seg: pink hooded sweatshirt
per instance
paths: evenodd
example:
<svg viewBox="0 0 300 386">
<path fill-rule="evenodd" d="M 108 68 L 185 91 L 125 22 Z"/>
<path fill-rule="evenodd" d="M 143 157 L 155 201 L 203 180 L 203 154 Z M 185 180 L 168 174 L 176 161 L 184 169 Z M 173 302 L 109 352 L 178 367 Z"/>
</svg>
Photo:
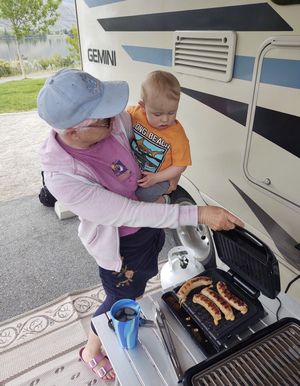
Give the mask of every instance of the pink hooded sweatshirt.
<svg viewBox="0 0 300 386">
<path fill-rule="evenodd" d="M 61 204 L 74 213 L 79 216 L 80 222 L 78 235 L 87 250 L 95 259 L 98 265 L 108 270 L 120 271 L 122 263 L 119 251 L 119 234 L 118 227 L 122 226 L 133 227 L 173 228 L 185 225 L 197 226 L 197 206 L 189 206 L 171 205 L 141 202 L 132 200 L 110 191 L 103 187 L 99 182 L 92 168 L 79 160 L 75 159 L 62 148 L 55 138 L 56 134 L 53 130 L 41 148 L 40 153 L 46 186 Z M 112 134 L 132 157 L 128 139 L 131 131 L 131 119 L 127 112 L 123 112 L 114 118 L 112 125 Z"/>
</svg>

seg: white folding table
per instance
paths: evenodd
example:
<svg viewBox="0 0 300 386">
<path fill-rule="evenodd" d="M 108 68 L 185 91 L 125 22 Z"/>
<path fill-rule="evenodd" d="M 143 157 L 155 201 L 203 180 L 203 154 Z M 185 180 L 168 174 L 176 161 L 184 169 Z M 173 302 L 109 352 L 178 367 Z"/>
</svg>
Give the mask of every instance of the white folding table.
<svg viewBox="0 0 300 386">
<path fill-rule="evenodd" d="M 117 338 L 114 332 L 108 327 L 108 320 L 105 314 L 92 318 L 95 328 L 117 376 L 116 385 L 127 386 L 174 386 L 179 382 L 167 352 L 163 345 L 161 336 L 158 329 L 149 327 L 140 327 L 137 348 L 130 350 L 122 349 L 118 344 Z M 172 335 L 181 366 L 183 371 L 206 359 L 206 357 L 187 332 L 169 311 L 166 305 L 161 299 L 162 292 L 158 291 L 139 300 L 143 315 L 148 319 L 154 320 L 155 316 L 155 304 L 159 304 L 160 308 L 165 315 Z M 269 315 L 251 327 L 250 334 L 276 321 L 275 313 L 279 304 L 277 300 L 270 300 L 261 295 L 260 299 Z M 296 303 L 284 294 L 279 294 L 283 305 L 280 313 L 280 317 L 290 316 L 300 318 L 300 308 L 298 303 Z"/>
</svg>

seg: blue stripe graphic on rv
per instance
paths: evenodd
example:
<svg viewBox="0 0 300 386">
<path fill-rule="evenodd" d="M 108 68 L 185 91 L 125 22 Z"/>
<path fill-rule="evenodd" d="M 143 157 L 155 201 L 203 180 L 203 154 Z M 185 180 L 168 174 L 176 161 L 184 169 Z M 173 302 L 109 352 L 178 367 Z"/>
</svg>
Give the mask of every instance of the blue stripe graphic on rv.
<svg viewBox="0 0 300 386">
<path fill-rule="evenodd" d="M 172 49 L 167 49 L 147 47 L 133 46 L 124 45 L 122 46 L 131 58 L 132 60 L 142 62 L 150 63 L 165 66 L 172 66 Z"/>
<path fill-rule="evenodd" d="M 149 63 L 172 67 L 172 49 L 166 49 L 150 47 L 123 45 L 124 49 L 133 61 Z M 255 58 L 246 56 L 235 56 L 234 70 L 233 77 L 239 79 L 251 81 L 252 77 L 254 62 Z M 276 79 L 273 80 L 276 81 Z"/>
<path fill-rule="evenodd" d="M 253 70 L 255 58 L 253 57 L 236 55 L 235 57 L 233 74 L 233 78 L 251 81 L 253 73 Z"/>
<path fill-rule="evenodd" d="M 300 61 L 298 60 L 281 59 L 271 58 L 265 58 L 263 62 L 260 80 L 261 83 L 263 83 L 293 88 L 300 89 Z M 240 56 L 236 55 L 235 59 L 233 77 L 237 79 L 248 80 L 249 82 L 252 78 L 252 76 L 255 58 L 246 56 Z"/>
<path fill-rule="evenodd" d="M 261 77 L 261 82 L 281 86 L 295 88 L 300 88 L 300 61 L 295 60 L 275 59 L 268 58 L 264 60 Z M 137 46 L 123 45 L 123 47 L 132 60 L 140 62 L 150 63 L 165 66 L 172 67 L 172 50 L 160 48 Z M 246 56 L 237 56 L 235 58 L 233 78 L 244 80 L 251 81 L 252 77 L 255 58 Z"/>
<path fill-rule="evenodd" d="M 233 6 L 199 9 L 178 11 L 161 13 L 107 18 L 97 20 L 105 31 L 162 31 L 191 30 L 223 30 L 246 31 L 290 31 L 294 29 L 267 3 L 258 3 L 256 4 L 249 4 Z"/>
<path fill-rule="evenodd" d="M 84 0 L 88 7 L 92 8 L 94 7 L 106 5 L 111 3 L 122 2 L 126 0 Z"/>
<path fill-rule="evenodd" d="M 282 228 L 273 218 L 258 205 L 243 191 L 232 181 L 229 178 L 229 181 L 241 196 L 258 219 L 267 231 L 278 249 L 285 258 L 289 262 L 294 266 L 300 270 L 300 251 L 296 249 L 297 241 Z"/>
<path fill-rule="evenodd" d="M 264 59 L 263 64 L 261 76 L 261 82 L 271 84 L 288 87 L 300 89 L 300 61 L 298 60 L 278 59 L 272 58 Z"/>
</svg>

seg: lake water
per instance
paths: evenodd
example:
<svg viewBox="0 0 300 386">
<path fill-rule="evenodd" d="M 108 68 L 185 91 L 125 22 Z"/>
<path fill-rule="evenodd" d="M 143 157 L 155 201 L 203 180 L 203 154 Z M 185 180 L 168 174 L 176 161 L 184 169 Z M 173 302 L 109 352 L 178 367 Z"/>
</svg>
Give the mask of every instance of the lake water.
<svg viewBox="0 0 300 386">
<path fill-rule="evenodd" d="M 26 38 L 20 46 L 21 52 L 26 59 L 30 60 L 43 58 L 47 58 L 52 56 L 58 54 L 64 57 L 69 54 L 68 47 L 66 40 L 67 35 L 49 35 L 44 38 Z M 13 39 L 6 39 L 0 38 L 0 59 L 10 61 L 17 60 L 17 55 L 16 44 Z"/>
</svg>

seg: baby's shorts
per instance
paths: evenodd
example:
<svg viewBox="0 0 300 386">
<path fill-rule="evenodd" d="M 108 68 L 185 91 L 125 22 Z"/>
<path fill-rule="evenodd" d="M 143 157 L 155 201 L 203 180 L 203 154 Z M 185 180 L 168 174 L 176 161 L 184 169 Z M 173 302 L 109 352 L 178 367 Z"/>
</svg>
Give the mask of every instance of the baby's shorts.
<svg viewBox="0 0 300 386">
<path fill-rule="evenodd" d="M 166 193 L 169 187 L 169 183 L 168 181 L 164 181 L 159 183 L 158 183 L 147 188 L 140 187 L 137 189 L 135 193 L 137 197 L 140 201 L 149 202 L 156 202 L 162 195 Z"/>
</svg>

